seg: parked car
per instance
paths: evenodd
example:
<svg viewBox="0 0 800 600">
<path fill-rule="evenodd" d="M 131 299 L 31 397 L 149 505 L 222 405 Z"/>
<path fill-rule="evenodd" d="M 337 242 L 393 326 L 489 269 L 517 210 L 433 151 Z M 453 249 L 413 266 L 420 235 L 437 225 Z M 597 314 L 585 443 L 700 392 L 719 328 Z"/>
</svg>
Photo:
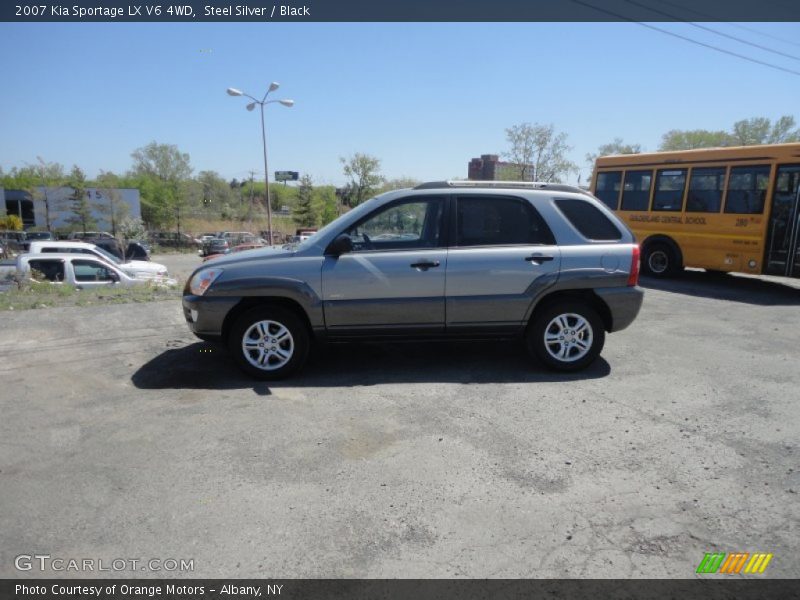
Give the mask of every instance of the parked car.
<svg viewBox="0 0 800 600">
<path fill-rule="evenodd" d="M 213 259 L 223 256 L 227 254 L 234 253 L 261 248 L 265 247 L 267 244 L 259 242 L 257 243 L 241 244 L 229 249 L 228 252 L 209 255 L 203 258 L 203 263 Z"/>
<path fill-rule="evenodd" d="M 54 240 L 55 238 L 52 232 L 48 231 L 26 231 L 26 241 L 41 241 Z"/>
<path fill-rule="evenodd" d="M 187 233 L 170 232 L 152 232 L 150 235 L 151 242 L 155 245 L 172 248 L 188 248 L 200 246 L 200 242 Z"/>
<path fill-rule="evenodd" d="M 3 247 L 7 256 L 13 257 L 26 251 L 26 233 L 23 231 L 0 231 L 0 243 Z"/>
<path fill-rule="evenodd" d="M 201 340 L 223 339 L 241 369 L 264 380 L 285 377 L 302 367 L 313 341 L 343 342 L 355 339 L 523 338 L 530 353 L 551 369 L 569 371 L 587 367 L 601 352 L 607 334 L 630 326 L 640 310 L 644 294 L 638 286 L 639 249 L 630 230 L 616 215 L 587 191 L 560 184 L 489 182 L 433 182 L 408 190 L 391 191 L 369 200 L 331 223 L 291 251 L 268 248 L 218 258 L 196 269 L 184 288 L 183 307 L 188 326 Z M 392 239 L 379 239 L 388 232 Z"/>
<path fill-rule="evenodd" d="M 67 239 L 72 240 L 80 241 L 92 239 L 114 239 L 115 236 L 110 233 L 106 232 L 86 231 L 88 232 L 73 232 L 69 233 Z"/>
<path fill-rule="evenodd" d="M 115 256 L 97 245 L 85 242 L 71 241 L 35 241 L 30 244 L 30 254 L 53 253 L 71 253 L 92 255 L 113 265 L 133 277 L 168 277 L 168 271 L 166 266 L 155 262 L 136 260 L 124 261 Z"/>
<path fill-rule="evenodd" d="M 151 248 L 146 242 L 133 240 L 128 242 L 125 252 L 125 256 L 124 257 L 126 261 L 138 260 L 145 261 L 151 261 Z"/>
<path fill-rule="evenodd" d="M 114 285 L 126 287 L 151 283 L 167 286 L 177 285 L 176 281 L 167 277 L 141 278 L 132 277 L 117 267 L 93 256 L 73 253 L 61 254 L 29 254 L 17 256 L 16 267 L 18 281 L 35 280 L 42 280 L 57 284 L 69 284 L 81 289 L 89 289 Z"/>
<path fill-rule="evenodd" d="M 230 244 L 226 239 L 220 238 L 213 238 L 204 242 L 204 243 L 200 251 L 201 256 L 206 257 L 230 253 Z"/>
</svg>

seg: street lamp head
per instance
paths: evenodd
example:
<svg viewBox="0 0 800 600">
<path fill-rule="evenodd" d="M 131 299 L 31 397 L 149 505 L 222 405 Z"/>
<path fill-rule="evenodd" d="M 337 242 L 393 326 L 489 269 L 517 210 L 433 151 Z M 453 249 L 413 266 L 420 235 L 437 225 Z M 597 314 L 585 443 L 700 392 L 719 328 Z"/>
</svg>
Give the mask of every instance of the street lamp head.
<svg viewBox="0 0 800 600">
<path fill-rule="evenodd" d="M 243 92 L 237 89 L 233 88 L 229 88 L 226 90 L 228 95 L 233 96 L 242 96 Z"/>
<path fill-rule="evenodd" d="M 267 91 L 271 92 L 274 91 L 278 89 L 280 84 L 276 82 L 272 82 L 269 87 L 269 90 Z"/>
<path fill-rule="evenodd" d="M 284 99 L 279 101 L 281 104 L 287 107 L 292 107 L 294 104 L 294 100 L 290 99 Z"/>
<path fill-rule="evenodd" d="M 254 102 L 250 102 L 246 107 L 247 110 L 249 111 L 253 111 L 256 105 L 256 103 Z"/>
</svg>

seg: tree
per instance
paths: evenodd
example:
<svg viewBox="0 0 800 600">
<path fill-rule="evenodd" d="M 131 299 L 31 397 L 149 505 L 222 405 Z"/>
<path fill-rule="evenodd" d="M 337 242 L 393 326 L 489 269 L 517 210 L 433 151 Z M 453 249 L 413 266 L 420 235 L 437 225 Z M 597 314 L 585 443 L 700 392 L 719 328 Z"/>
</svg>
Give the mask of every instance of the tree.
<svg viewBox="0 0 800 600">
<path fill-rule="evenodd" d="M 122 200 L 119 188 L 121 187 L 120 178 L 116 175 L 110 172 L 101 171 L 96 181 L 97 195 L 97 201 L 95 205 L 96 210 L 100 213 L 109 224 L 112 235 L 116 236 L 119 228 L 124 219 L 129 216 L 129 206 Z"/>
<path fill-rule="evenodd" d="M 659 147 L 659 151 L 674 151 L 701 148 L 730 146 L 732 142 L 730 134 L 724 131 L 714 131 L 698 129 L 696 130 L 670 130 L 662 136 L 662 141 Z"/>
<path fill-rule="evenodd" d="M 138 181 L 143 204 L 147 211 L 148 220 L 162 225 L 176 222 L 178 231 L 180 231 L 182 216 L 187 205 L 190 191 L 184 183 L 190 178 L 192 171 L 189 154 L 180 152 L 176 145 L 160 144 L 154 141 L 130 154 L 134 161 L 131 173 Z"/>
<path fill-rule="evenodd" d="M 84 235 L 88 229 L 92 229 L 96 227 L 92 213 L 92 208 L 88 200 L 88 193 L 86 187 L 86 180 L 85 175 L 81 169 L 76 165 L 74 165 L 67 183 L 72 190 L 69 199 L 71 216 L 67 218 L 67 222 L 75 226 L 80 226 Z"/>
<path fill-rule="evenodd" d="M 420 184 L 420 181 L 410 177 L 402 177 L 394 179 L 386 180 L 381 188 L 381 192 L 403 189 L 412 188 Z"/>
<path fill-rule="evenodd" d="M 511 148 L 503 154 L 512 164 L 509 168 L 510 173 L 516 178 L 524 181 L 532 178 L 539 181 L 554 182 L 558 183 L 572 172 L 577 171 L 577 166 L 566 158 L 566 153 L 572 149 L 566 142 L 567 137 L 565 133 L 556 133 L 555 128 L 552 124 L 547 125 L 524 123 L 506 129 L 507 140 Z"/>
<path fill-rule="evenodd" d="M 344 200 L 351 206 L 356 206 L 375 194 L 375 189 L 383 183 L 384 178 L 380 173 L 380 159 L 366 154 L 356 153 L 350 158 L 340 157 L 340 162 L 344 165 L 343 170 L 344 174 L 349 180 Z"/>
<path fill-rule="evenodd" d="M 332 186 L 324 186 L 315 188 L 318 203 L 321 207 L 321 212 L 320 219 L 322 225 L 326 225 L 330 222 L 334 220 L 339 216 L 340 212 L 339 200 L 336 194 L 336 189 Z"/>
<path fill-rule="evenodd" d="M 787 115 L 781 117 L 773 123 L 767 118 L 753 118 L 741 120 L 734 123 L 732 132 L 730 136 L 733 144 L 738 145 L 754 145 L 784 143 L 800 141 L 800 129 L 796 128 L 795 118 Z"/>
<path fill-rule="evenodd" d="M 611 142 L 599 146 L 596 153 L 586 153 L 586 161 L 590 164 L 591 170 L 589 181 L 593 181 L 594 171 L 594 166 L 596 161 L 599 156 L 619 155 L 628 154 L 637 154 L 642 152 L 641 144 L 625 144 L 621 138 L 616 138 Z"/>
<path fill-rule="evenodd" d="M 298 197 L 293 217 L 295 222 L 299 225 L 305 227 L 314 227 L 318 225 L 319 219 L 319 212 L 318 207 L 315 201 L 314 189 L 310 175 L 304 175 L 300 180 L 300 184 L 298 188 Z"/>
<path fill-rule="evenodd" d="M 593 165 L 599 156 L 619 155 L 628 154 L 637 154 L 642 152 L 641 144 L 625 144 L 621 138 L 615 138 L 612 142 L 599 146 L 597 151 L 594 153 L 586 153 L 586 160 Z"/>
<path fill-rule="evenodd" d="M 59 187 L 63 185 L 65 178 L 64 169 L 61 164 L 56 162 L 48 163 L 39 156 L 36 157 L 39 163 L 38 167 L 29 167 L 36 170 L 41 188 L 36 188 L 29 190 L 36 197 L 40 198 L 43 203 L 46 229 L 51 232 L 51 213 L 60 207 L 55 206 L 49 194 L 49 187 Z"/>
</svg>

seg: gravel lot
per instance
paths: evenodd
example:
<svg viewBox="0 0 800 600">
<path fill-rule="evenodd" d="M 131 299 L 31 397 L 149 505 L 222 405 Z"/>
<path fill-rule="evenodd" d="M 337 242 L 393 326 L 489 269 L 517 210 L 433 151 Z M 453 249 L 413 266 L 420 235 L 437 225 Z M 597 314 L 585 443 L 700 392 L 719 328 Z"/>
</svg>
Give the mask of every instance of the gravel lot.
<svg viewBox="0 0 800 600">
<path fill-rule="evenodd" d="M 40 571 L 16 572 L 13 563 L 18 554 L 44 553 L 63 558 L 194 559 L 194 572 L 121 572 L 115 576 L 291 577 L 692 577 L 705 552 L 763 551 L 775 553 L 766 575 L 800 578 L 800 368 L 800 288 L 797 281 L 713 275 L 694 270 L 673 283 L 642 281 L 648 289 L 642 315 L 629 330 L 609 336 L 602 359 L 581 375 L 554 375 L 529 362 L 516 346 L 496 344 L 359 345 L 318 352 L 300 378 L 268 386 L 241 376 L 224 350 L 198 341 L 187 332 L 178 302 L 5 312 L 0 340 L 0 577 L 41 576 Z M 189 254 L 154 257 L 184 279 L 199 259 Z"/>
</svg>

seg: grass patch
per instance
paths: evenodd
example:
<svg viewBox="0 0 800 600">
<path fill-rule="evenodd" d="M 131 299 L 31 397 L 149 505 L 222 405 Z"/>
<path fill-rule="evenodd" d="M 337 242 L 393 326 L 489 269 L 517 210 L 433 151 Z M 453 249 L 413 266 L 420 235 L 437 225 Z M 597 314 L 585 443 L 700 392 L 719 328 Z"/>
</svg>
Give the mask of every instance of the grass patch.
<svg viewBox="0 0 800 600">
<path fill-rule="evenodd" d="M 182 296 L 180 286 L 169 288 L 147 284 L 131 287 L 122 287 L 112 286 L 83 290 L 78 290 L 72 286 L 47 283 L 34 282 L 22 288 L 13 288 L 0 294 L 0 311 L 21 310 L 68 306 L 82 306 L 147 302 L 178 299 Z"/>
</svg>

